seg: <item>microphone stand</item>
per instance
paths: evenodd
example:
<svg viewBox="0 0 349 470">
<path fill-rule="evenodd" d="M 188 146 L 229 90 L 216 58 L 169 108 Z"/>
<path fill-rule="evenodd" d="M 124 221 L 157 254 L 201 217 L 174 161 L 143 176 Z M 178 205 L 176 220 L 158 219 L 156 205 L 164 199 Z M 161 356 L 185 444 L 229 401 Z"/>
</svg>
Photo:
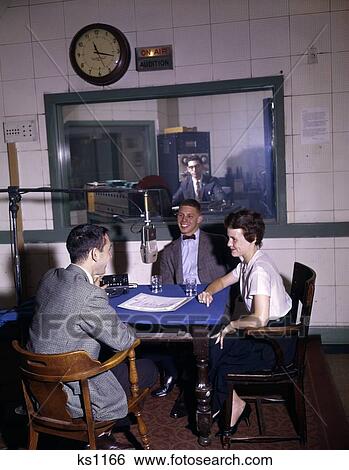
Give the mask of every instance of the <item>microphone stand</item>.
<svg viewBox="0 0 349 470">
<path fill-rule="evenodd" d="M 23 302 L 23 289 L 21 265 L 20 255 L 18 247 L 18 237 L 17 216 L 19 208 L 19 204 L 22 199 L 22 194 L 33 192 L 65 193 L 69 194 L 76 193 L 86 193 L 111 192 L 118 191 L 119 188 L 108 187 L 90 188 L 86 188 L 56 189 L 48 187 L 30 188 L 21 188 L 18 186 L 8 186 L 8 189 L 0 189 L 0 193 L 8 193 L 9 202 L 10 224 L 10 236 L 11 244 L 13 248 L 12 253 L 13 258 L 12 261 L 14 275 L 14 279 L 17 307 Z M 138 191 L 145 194 L 145 224 L 149 227 L 150 223 L 148 207 L 148 191 L 140 190 Z"/>
</svg>

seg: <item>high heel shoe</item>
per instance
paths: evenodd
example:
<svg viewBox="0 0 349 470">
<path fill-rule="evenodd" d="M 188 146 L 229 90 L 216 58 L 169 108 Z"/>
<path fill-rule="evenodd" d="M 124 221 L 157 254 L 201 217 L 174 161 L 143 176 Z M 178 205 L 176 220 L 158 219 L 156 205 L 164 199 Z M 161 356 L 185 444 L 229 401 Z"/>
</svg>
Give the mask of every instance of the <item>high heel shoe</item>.
<svg viewBox="0 0 349 470">
<path fill-rule="evenodd" d="M 241 421 L 245 421 L 245 422 L 249 427 L 250 425 L 250 421 L 251 407 L 249 403 L 246 403 L 242 412 L 234 425 L 228 428 L 224 428 L 224 426 L 222 426 L 222 431 L 218 434 L 221 436 L 230 436 L 236 433 L 236 432 Z"/>
</svg>

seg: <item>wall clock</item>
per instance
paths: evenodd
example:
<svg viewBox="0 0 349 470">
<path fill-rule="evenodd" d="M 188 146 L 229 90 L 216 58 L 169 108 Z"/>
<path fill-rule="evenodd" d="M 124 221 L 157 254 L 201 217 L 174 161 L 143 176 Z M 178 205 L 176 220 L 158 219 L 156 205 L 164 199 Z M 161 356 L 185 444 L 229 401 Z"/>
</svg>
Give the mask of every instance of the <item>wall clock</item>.
<svg viewBox="0 0 349 470">
<path fill-rule="evenodd" d="M 129 65 L 131 56 L 130 47 L 127 39 L 121 31 L 110 25 L 99 23 L 95 23 L 86 26 L 76 33 L 70 45 L 69 54 L 71 63 L 74 70 L 82 79 L 92 84 L 102 86 L 112 84 L 121 78 L 127 70 Z"/>
</svg>

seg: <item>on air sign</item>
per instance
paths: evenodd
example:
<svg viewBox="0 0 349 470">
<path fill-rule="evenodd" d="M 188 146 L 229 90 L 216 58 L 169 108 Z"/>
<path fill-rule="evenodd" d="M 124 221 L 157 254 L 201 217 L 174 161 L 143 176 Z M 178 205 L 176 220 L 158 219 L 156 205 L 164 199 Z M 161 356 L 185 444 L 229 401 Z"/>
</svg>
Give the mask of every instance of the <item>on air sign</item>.
<svg viewBox="0 0 349 470">
<path fill-rule="evenodd" d="M 136 70 L 141 72 L 146 71 L 173 69 L 172 45 L 161 45 L 163 46 L 141 47 L 136 49 Z"/>
</svg>

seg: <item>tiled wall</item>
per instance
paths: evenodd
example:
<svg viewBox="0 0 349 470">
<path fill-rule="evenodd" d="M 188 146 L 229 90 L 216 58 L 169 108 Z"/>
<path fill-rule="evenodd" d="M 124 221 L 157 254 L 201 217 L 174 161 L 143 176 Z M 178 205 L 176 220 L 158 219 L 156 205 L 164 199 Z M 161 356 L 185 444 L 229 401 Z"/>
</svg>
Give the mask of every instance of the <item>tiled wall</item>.
<svg viewBox="0 0 349 470">
<path fill-rule="evenodd" d="M 285 89 L 287 196 L 288 223 L 349 221 L 349 45 L 349 0 L 25 0 L 10 0 L 0 20 L 0 121 L 36 118 L 40 135 L 36 142 L 17 145 L 22 186 L 40 186 L 49 183 L 48 161 L 43 94 L 95 88 L 74 75 L 68 59 L 69 43 L 75 32 L 86 24 L 99 21 L 113 24 L 126 33 L 133 51 L 135 47 L 163 44 L 174 44 L 174 70 L 140 73 L 135 70 L 134 53 L 128 72 L 120 81 L 108 88 L 136 87 L 252 77 L 282 73 L 286 76 Z M 293 262 L 297 260 L 309 263 L 318 272 L 318 278 L 313 321 L 318 325 L 349 325 L 349 314 L 344 295 L 349 285 L 349 238 L 283 239 L 265 240 L 265 248 L 275 259 L 282 273 L 289 279 Z M 328 142 L 310 145 L 302 145 L 300 113 L 303 108 L 319 106 L 328 108 L 330 120 Z M 26 274 L 30 286 L 34 289 L 40 274 L 49 266 L 66 264 L 68 259 L 63 245 L 28 245 L 27 257 L 35 261 L 29 264 L 33 270 Z M 49 196 L 25 197 L 22 204 L 25 229 L 52 228 L 52 213 Z M 8 300 L 12 285 L 9 246 L 1 245 L 0 250 L 0 302 Z M 131 279 L 140 282 L 148 281 L 149 266 L 140 264 L 138 243 L 126 244 Z M 0 188 L 9 185 L 6 147 L 0 132 Z M 0 197 L 0 231 L 8 228 L 7 203 Z M 318 64 L 308 64 L 305 53 L 312 43 L 318 50 Z M 122 256 L 125 246 L 117 245 L 116 254 Z"/>
</svg>

